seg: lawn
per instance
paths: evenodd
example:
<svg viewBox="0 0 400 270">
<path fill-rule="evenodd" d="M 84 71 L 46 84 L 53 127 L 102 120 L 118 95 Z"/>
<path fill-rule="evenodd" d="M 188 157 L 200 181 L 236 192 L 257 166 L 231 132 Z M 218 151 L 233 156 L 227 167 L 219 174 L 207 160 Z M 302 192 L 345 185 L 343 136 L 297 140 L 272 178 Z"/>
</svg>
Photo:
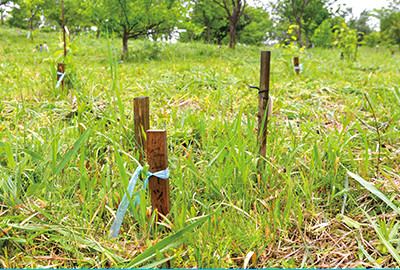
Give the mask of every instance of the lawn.
<svg viewBox="0 0 400 270">
<path fill-rule="evenodd" d="M 32 41 L 26 38 L 29 32 L 0 27 L 0 227 L 0 266 L 6 268 L 125 268 L 129 267 L 214 268 L 331 268 L 400 267 L 400 208 L 400 106 L 399 51 L 393 59 L 389 49 L 360 47 L 356 61 L 340 58 L 340 50 L 314 48 L 303 52 L 273 47 L 237 46 L 235 50 L 201 43 L 175 44 L 137 40 L 129 42 L 129 54 L 124 63 L 118 63 L 123 46 L 120 39 L 85 35 L 74 37 L 67 56 L 65 88 L 57 87 L 56 66 L 63 59 L 59 33 L 37 33 Z M 157 220 L 147 192 L 141 192 L 141 205 L 128 208 L 118 239 L 109 239 L 110 227 L 124 192 L 124 184 L 138 166 L 139 155 L 134 142 L 133 97 L 149 96 L 150 102 L 150 128 L 167 130 L 170 177 L 171 212 L 164 220 Z M 273 110 L 268 124 L 267 159 L 258 155 L 257 135 L 258 93 L 247 86 L 259 86 L 260 53 L 263 49 L 272 51 L 270 93 L 273 98 Z M 293 67 L 293 56 L 299 56 L 304 71 L 297 76 Z M 46 41 L 51 51 L 41 53 L 32 51 Z"/>
</svg>

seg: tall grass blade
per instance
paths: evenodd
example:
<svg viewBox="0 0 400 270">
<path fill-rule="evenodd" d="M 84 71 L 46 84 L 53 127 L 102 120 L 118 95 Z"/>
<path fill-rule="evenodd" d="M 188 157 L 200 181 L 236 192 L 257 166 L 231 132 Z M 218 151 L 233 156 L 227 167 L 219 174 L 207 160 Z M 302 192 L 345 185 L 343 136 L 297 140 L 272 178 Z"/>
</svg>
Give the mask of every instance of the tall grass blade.
<svg viewBox="0 0 400 270">
<path fill-rule="evenodd" d="M 8 163 L 10 167 L 10 168 L 15 169 L 15 162 L 14 157 L 12 151 L 11 144 L 9 142 L 5 142 L 4 145 L 7 158 Z"/>
<path fill-rule="evenodd" d="M 400 210 L 386 197 L 383 193 L 373 186 L 368 182 L 359 176 L 355 174 L 348 171 L 348 175 L 350 176 L 358 182 L 363 186 L 370 192 L 374 195 L 381 199 L 383 201 L 391 208 L 397 213 L 400 214 Z"/>
<path fill-rule="evenodd" d="M 381 230 L 375 223 L 371 218 L 371 217 L 365 210 L 361 209 L 365 215 L 372 225 L 378 236 L 381 241 L 397 262 L 400 266 L 400 256 L 398 252 L 389 241 L 386 240 Z"/>
<path fill-rule="evenodd" d="M 167 249 L 175 247 L 183 242 L 182 238 L 185 233 L 195 228 L 220 211 L 220 210 L 215 211 L 215 212 L 201 218 L 195 222 L 174 234 L 167 237 L 162 240 L 153 246 L 149 248 L 137 257 L 129 264 L 125 268 L 137 268 L 141 264 L 151 259 L 155 256 L 157 251 L 161 252 Z M 147 268 L 148 264 L 147 266 L 142 266 L 143 268 Z"/>
<path fill-rule="evenodd" d="M 87 129 L 78 139 L 74 144 L 72 149 L 71 149 L 67 152 L 63 158 L 59 163 L 56 168 L 54 172 L 55 175 L 59 174 L 64 168 L 67 164 L 73 157 L 77 152 L 80 148 L 83 142 L 87 140 L 90 134 L 91 130 L 92 129 Z"/>
</svg>

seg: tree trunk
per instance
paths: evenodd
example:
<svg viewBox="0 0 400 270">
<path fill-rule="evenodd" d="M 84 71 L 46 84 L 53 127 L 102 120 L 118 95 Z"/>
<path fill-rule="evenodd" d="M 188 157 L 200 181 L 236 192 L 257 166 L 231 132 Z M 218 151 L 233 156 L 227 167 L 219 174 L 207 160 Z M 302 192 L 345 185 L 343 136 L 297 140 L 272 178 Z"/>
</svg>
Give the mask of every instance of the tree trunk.
<svg viewBox="0 0 400 270">
<path fill-rule="evenodd" d="M 190 42 L 193 42 L 194 37 L 194 33 L 193 31 L 190 38 Z"/>
<path fill-rule="evenodd" d="M 230 35 L 229 48 L 235 49 L 233 48 L 235 48 L 236 38 L 236 22 L 232 20 L 230 20 Z"/>
<path fill-rule="evenodd" d="M 124 32 L 122 39 L 123 37 L 123 56 L 125 56 L 125 55 L 128 50 L 128 33 Z"/>
<path fill-rule="evenodd" d="M 306 42 L 306 49 L 308 49 L 310 45 L 310 38 L 308 38 Z"/>
<path fill-rule="evenodd" d="M 303 47 L 303 43 L 302 32 L 302 24 L 300 20 L 299 22 L 299 32 L 298 30 L 299 43 L 300 47 Z"/>
<path fill-rule="evenodd" d="M 4 23 L 4 20 L 3 13 L 2 11 L 0 17 L 1 15 L 1 24 L 3 27 Z"/>
<path fill-rule="evenodd" d="M 96 35 L 97 40 L 98 39 L 100 34 L 100 28 L 97 28 Z"/>
<path fill-rule="evenodd" d="M 209 45 L 210 41 L 210 26 L 207 26 L 207 33 L 206 31 L 207 35 L 207 42 Z"/>
</svg>

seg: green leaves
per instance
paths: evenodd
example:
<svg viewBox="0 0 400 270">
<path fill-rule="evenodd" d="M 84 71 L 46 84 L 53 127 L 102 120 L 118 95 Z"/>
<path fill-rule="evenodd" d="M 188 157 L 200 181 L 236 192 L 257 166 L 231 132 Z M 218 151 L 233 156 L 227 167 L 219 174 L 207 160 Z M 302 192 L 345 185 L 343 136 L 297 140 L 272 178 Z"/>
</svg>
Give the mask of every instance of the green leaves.
<svg viewBox="0 0 400 270">
<path fill-rule="evenodd" d="M 349 171 L 346 173 L 358 182 L 370 192 L 374 195 L 381 199 L 383 201 L 391 208 L 397 213 L 400 214 L 400 209 L 393 204 L 384 194 L 375 187 L 365 180 L 359 176 Z"/>
<path fill-rule="evenodd" d="M 15 169 L 15 162 L 11 147 L 11 144 L 9 142 L 5 142 L 4 145 L 5 150 L 7 159 L 9 166 L 13 169 Z"/>
<path fill-rule="evenodd" d="M 143 268 L 155 267 L 158 264 L 150 264 L 146 266 L 143 266 L 143 263 L 155 257 L 157 253 L 157 251 L 162 252 L 170 248 L 176 247 L 182 243 L 185 239 L 183 238 L 185 233 L 189 232 L 197 227 L 202 224 L 211 217 L 221 210 L 218 210 L 213 213 L 206 216 L 200 218 L 195 222 L 189 225 L 176 233 L 165 238 L 153 246 L 149 248 L 141 254 L 134 259 L 131 263 L 126 266 L 126 268 L 138 268 L 141 264 Z M 161 261 L 160 264 L 164 261 Z"/>
</svg>

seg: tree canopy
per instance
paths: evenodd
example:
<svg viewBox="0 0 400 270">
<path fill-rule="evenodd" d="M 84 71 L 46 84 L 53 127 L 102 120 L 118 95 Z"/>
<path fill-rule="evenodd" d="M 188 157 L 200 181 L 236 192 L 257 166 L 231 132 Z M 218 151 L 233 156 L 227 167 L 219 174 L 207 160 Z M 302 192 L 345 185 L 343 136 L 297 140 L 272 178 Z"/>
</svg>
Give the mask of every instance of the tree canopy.
<svg viewBox="0 0 400 270">
<path fill-rule="evenodd" d="M 356 31 L 360 44 L 400 44 L 400 0 L 392 0 L 388 6 L 379 10 L 369 11 L 365 10 L 358 16 L 354 16 L 351 9 L 344 10 L 340 8 L 334 11 L 332 4 L 337 0 L 279 0 L 268 2 L 252 1 L 250 6 L 246 0 L 155 0 L 148 1 L 136 0 L 64 0 L 65 10 L 65 23 L 71 33 L 78 33 L 92 29 L 97 29 L 97 36 L 108 29 L 110 34 L 118 35 L 122 42 L 122 56 L 128 51 L 128 40 L 138 38 L 144 38 L 151 36 L 153 40 L 169 37 L 175 32 L 179 32 L 179 38 L 181 42 L 198 41 L 216 44 L 222 43 L 234 48 L 237 43 L 244 44 L 260 44 L 264 42 L 284 42 L 289 38 L 294 38 L 299 47 L 321 46 L 326 47 L 332 46 L 333 37 L 335 26 L 344 23 L 350 28 Z M 5 7 L 12 8 L 11 17 L 6 20 L 8 25 L 31 30 L 42 27 L 61 27 L 61 6 L 59 0 L 0 0 L 0 11 L 3 22 Z M 370 20 L 372 16 L 379 19 L 380 25 L 379 31 L 371 27 Z M 294 32 L 289 36 L 288 31 L 289 27 Z"/>
</svg>

